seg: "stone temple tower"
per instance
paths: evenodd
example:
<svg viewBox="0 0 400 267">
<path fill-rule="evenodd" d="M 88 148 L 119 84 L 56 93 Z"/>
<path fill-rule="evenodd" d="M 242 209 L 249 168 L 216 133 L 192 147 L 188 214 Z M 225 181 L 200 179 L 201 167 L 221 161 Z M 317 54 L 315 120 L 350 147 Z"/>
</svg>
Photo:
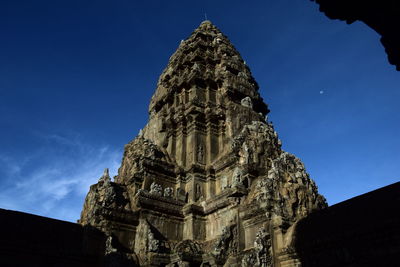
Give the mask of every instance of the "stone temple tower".
<svg viewBox="0 0 400 267">
<path fill-rule="evenodd" d="M 149 121 L 136 138 L 125 146 L 121 167 L 112 182 L 107 170 L 96 185 L 92 185 L 86 198 L 80 221 L 81 224 L 94 226 L 107 234 L 106 253 L 112 266 L 203 266 L 300 266 L 293 243 L 294 233 L 293 229 L 297 221 L 313 211 L 326 207 L 325 199 L 318 194 L 316 185 L 309 177 L 301 161 L 293 155 L 281 150 L 281 143 L 271 123 L 267 121 L 268 108 L 258 91 L 258 86 L 248 67 L 226 36 L 209 21 L 204 21 L 186 40 L 182 41 L 160 77 L 149 107 Z"/>
</svg>

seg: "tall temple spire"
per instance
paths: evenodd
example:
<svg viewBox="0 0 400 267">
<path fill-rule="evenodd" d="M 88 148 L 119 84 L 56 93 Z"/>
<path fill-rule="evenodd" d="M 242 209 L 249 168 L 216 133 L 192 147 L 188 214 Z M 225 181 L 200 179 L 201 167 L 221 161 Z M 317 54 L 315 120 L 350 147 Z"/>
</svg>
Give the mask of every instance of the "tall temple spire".
<svg viewBox="0 0 400 267">
<path fill-rule="evenodd" d="M 209 21 L 204 21 L 186 40 L 182 41 L 161 75 L 149 107 L 150 118 L 147 124 L 136 138 L 126 145 L 121 166 L 113 182 L 102 179 L 90 188 L 80 219 L 81 224 L 94 226 L 109 235 L 107 252 L 111 258 L 130 261 L 142 266 L 264 266 L 297 266 L 292 240 L 296 222 L 314 210 L 323 208 L 327 205 L 299 159 L 281 149 L 281 142 L 272 125 L 264 118 L 269 111 L 258 91 L 258 85 L 238 52 L 225 35 Z M 128 266 L 122 262 L 120 266 Z"/>
<path fill-rule="evenodd" d="M 227 149 L 229 142 L 241 129 L 243 124 L 255 121 L 264 121 L 264 117 L 269 111 L 258 91 L 258 86 L 249 69 L 237 51 L 226 36 L 216 27 L 210 21 L 206 20 L 185 40 L 181 42 L 176 52 L 170 57 L 169 62 L 160 77 L 149 107 L 150 119 L 148 126 L 144 131 L 145 137 L 153 141 L 160 146 L 165 148 L 173 159 L 181 166 L 189 169 L 193 163 L 203 163 L 208 166 L 221 156 Z M 204 149 L 204 155 L 202 160 L 196 159 L 196 153 L 190 155 L 190 151 L 195 151 Z M 239 112 L 242 116 L 237 116 Z"/>
<path fill-rule="evenodd" d="M 214 25 L 207 20 L 202 22 L 198 28 L 185 40 L 181 43 L 177 50 L 171 57 L 167 66 L 161 75 L 158 83 L 156 92 L 153 97 L 150 106 L 150 111 L 158 111 L 165 102 L 171 99 L 173 94 L 195 87 L 202 88 L 208 90 L 219 90 L 223 94 L 230 93 L 231 100 L 238 100 L 234 97 L 242 97 L 249 96 L 256 103 L 255 110 L 264 114 L 268 113 L 267 107 L 258 93 L 258 86 L 249 69 L 237 51 L 226 36 Z"/>
</svg>

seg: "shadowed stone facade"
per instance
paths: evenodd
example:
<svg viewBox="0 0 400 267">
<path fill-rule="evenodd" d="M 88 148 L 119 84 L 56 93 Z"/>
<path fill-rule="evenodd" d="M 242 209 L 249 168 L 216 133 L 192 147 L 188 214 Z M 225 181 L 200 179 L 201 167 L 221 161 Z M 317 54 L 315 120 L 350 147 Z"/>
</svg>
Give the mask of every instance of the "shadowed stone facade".
<svg viewBox="0 0 400 267">
<path fill-rule="evenodd" d="M 258 92 L 258 86 L 248 67 L 229 40 L 210 21 L 205 21 L 179 46 L 161 75 L 149 107 L 149 121 L 136 138 L 126 145 L 121 166 L 113 182 L 106 170 L 97 184 L 91 186 L 81 216 L 80 223 L 98 228 L 107 235 L 106 251 L 107 255 L 116 255 L 114 264 L 123 259 L 141 266 L 297 266 L 299 262 L 293 243 L 293 230 L 299 220 L 314 211 L 327 206 L 324 198 L 318 194 L 316 185 L 309 177 L 301 161 L 292 154 L 282 151 L 281 142 L 267 116 L 269 110 Z"/>
<path fill-rule="evenodd" d="M 392 267 L 399 266 L 400 244 L 400 215 L 398 211 L 400 204 L 400 182 L 392 184 L 334 205 L 305 217 L 297 223 L 295 231 L 296 235 L 294 245 L 303 267 L 348 267 L 352 266 L 373 267 L 379 266 Z"/>
<path fill-rule="evenodd" d="M 107 258 L 105 254 L 105 237 L 102 232 L 89 226 L 82 226 L 78 224 L 15 211 L 0 209 L 0 266 L 3 267 L 71 267 L 98 267 L 105 266 L 104 263 L 115 261 Z"/>
</svg>

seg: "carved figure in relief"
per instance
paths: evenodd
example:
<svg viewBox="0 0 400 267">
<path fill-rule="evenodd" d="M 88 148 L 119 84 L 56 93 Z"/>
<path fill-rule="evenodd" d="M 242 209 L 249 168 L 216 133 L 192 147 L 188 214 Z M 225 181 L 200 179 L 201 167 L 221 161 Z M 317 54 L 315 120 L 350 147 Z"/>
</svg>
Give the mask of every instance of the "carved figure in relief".
<svg viewBox="0 0 400 267">
<path fill-rule="evenodd" d="M 273 179 L 275 179 L 279 177 L 279 171 L 276 165 L 277 165 L 275 161 L 273 160 L 271 160 L 271 169 L 268 170 L 268 175 L 267 173 L 268 178 Z"/>
<path fill-rule="evenodd" d="M 152 182 L 150 186 L 150 193 L 154 194 L 153 193 L 155 192 L 157 184 L 154 182 Z"/>
<path fill-rule="evenodd" d="M 272 258 L 270 250 L 271 250 L 271 241 L 270 236 L 265 229 L 266 228 L 262 228 L 257 232 L 254 244 L 257 254 L 258 266 L 264 267 L 268 267 L 272 266 Z"/>
<path fill-rule="evenodd" d="M 162 186 L 153 182 L 150 187 L 150 193 L 155 195 L 162 196 L 163 194 L 162 190 Z"/>
<path fill-rule="evenodd" d="M 160 245 L 160 241 L 156 239 L 155 239 L 154 235 L 149 228 L 147 237 L 148 239 L 148 251 L 153 252 L 158 252 Z"/>
<path fill-rule="evenodd" d="M 154 146 L 155 145 L 151 145 L 149 149 L 150 157 L 153 161 L 156 157 L 156 150 Z"/>
<path fill-rule="evenodd" d="M 242 259 L 242 266 L 245 267 L 252 267 L 257 266 L 258 260 L 256 254 L 255 255 L 254 250 L 250 251 L 252 252 L 246 254 Z"/>
<path fill-rule="evenodd" d="M 238 230 L 236 225 L 229 225 L 231 226 L 227 226 L 222 229 L 222 233 L 221 235 L 216 242 L 212 253 L 217 261 L 221 264 L 225 262 L 229 255 L 234 254 L 232 255 L 236 255 L 238 251 Z"/>
<path fill-rule="evenodd" d="M 114 252 L 117 252 L 117 249 L 113 247 L 113 238 L 111 235 L 107 237 L 106 242 L 105 253 L 106 255 Z"/>
<path fill-rule="evenodd" d="M 171 198 L 173 198 L 173 188 L 169 187 L 166 187 L 164 190 L 164 197 Z"/>
<path fill-rule="evenodd" d="M 232 186 L 239 186 L 243 185 L 243 170 L 241 168 L 237 167 L 234 170 L 232 178 Z"/>
<path fill-rule="evenodd" d="M 184 190 L 180 188 L 177 189 L 177 194 L 176 196 L 177 200 L 184 202 L 186 202 L 186 194 L 185 190 Z"/>
<path fill-rule="evenodd" d="M 256 186 L 259 193 L 256 198 L 256 202 L 257 201 L 263 200 L 263 202 L 270 205 L 273 199 L 274 191 L 274 181 L 271 179 L 265 178 L 261 178 L 263 179 L 259 180 Z"/>
<path fill-rule="evenodd" d="M 198 64 L 196 63 L 194 63 L 192 69 L 195 71 L 200 71 L 200 68 Z"/>
<path fill-rule="evenodd" d="M 213 42 L 214 46 L 215 44 L 219 44 L 222 40 L 221 38 L 217 37 L 215 38 L 214 38 Z"/>
<path fill-rule="evenodd" d="M 197 150 L 197 158 L 198 162 L 203 163 L 204 163 L 204 149 L 202 145 L 198 145 Z"/>
<path fill-rule="evenodd" d="M 202 191 L 201 187 L 199 183 L 196 184 L 195 195 L 195 200 L 198 201 L 202 196 Z"/>
<path fill-rule="evenodd" d="M 253 107 L 252 101 L 250 97 L 246 97 L 241 100 L 241 105 L 252 109 Z"/>
<path fill-rule="evenodd" d="M 246 74 L 244 72 L 240 71 L 238 74 L 238 77 L 246 79 L 248 78 Z"/>
<path fill-rule="evenodd" d="M 201 246 L 197 241 L 189 240 L 184 240 L 177 244 L 174 250 L 178 253 L 184 253 L 188 254 L 192 256 L 199 255 L 201 255 L 202 251 L 202 247 Z"/>
<path fill-rule="evenodd" d="M 256 233 L 256 237 L 254 242 L 254 246 L 259 252 L 263 252 L 265 249 L 265 242 L 264 238 L 266 235 L 266 230 L 263 228 L 262 228 Z"/>
<path fill-rule="evenodd" d="M 223 190 L 227 188 L 228 186 L 227 182 L 227 178 L 225 175 L 221 177 L 221 190 Z"/>
<path fill-rule="evenodd" d="M 220 237 L 215 245 L 214 250 L 214 254 L 223 254 L 225 249 L 227 249 L 228 244 L 229 246 L 228 242 L 227 242 L 230 236 L 230 234 L 229 227 L 225 227 L 222 229 L 222 233 Z"/>
<path fill-rule="evenodd" d="M 251 163 L 252 161 L 252 151 L 250 147 L 245 143 L 243 145 L 243 151 L 244 163 L 247 164 Z"/>
</svg>

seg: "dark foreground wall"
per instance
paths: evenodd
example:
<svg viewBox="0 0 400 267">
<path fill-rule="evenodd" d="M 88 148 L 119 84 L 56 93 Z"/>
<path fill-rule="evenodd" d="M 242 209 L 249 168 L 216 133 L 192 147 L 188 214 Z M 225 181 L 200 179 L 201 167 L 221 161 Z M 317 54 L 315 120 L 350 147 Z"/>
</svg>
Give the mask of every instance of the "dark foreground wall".
<svg viewBox="0 0 400 267">
<path fill-rule="evenodd" d="M 328 266 L 344 267 L 349 266 L 400 266 L 400 182 L 396 183 L 334 205 L 322 211 L 315 213 L 298 223 L 295 247 L 299 250 L 303 266 L 313 266 L 317 267 Z"/>
<path fill-rule="evenodd" d="M 63 267 L 87 267 L 102 266 L 105 240 L 103 234 L 96 230 L 91 228 L 83 227 L 77 224 L 43 217 L 9 210 L 0 209 L 0 266 L 3 267 L 40 267 L 46 266 Z"/>
</svg>

